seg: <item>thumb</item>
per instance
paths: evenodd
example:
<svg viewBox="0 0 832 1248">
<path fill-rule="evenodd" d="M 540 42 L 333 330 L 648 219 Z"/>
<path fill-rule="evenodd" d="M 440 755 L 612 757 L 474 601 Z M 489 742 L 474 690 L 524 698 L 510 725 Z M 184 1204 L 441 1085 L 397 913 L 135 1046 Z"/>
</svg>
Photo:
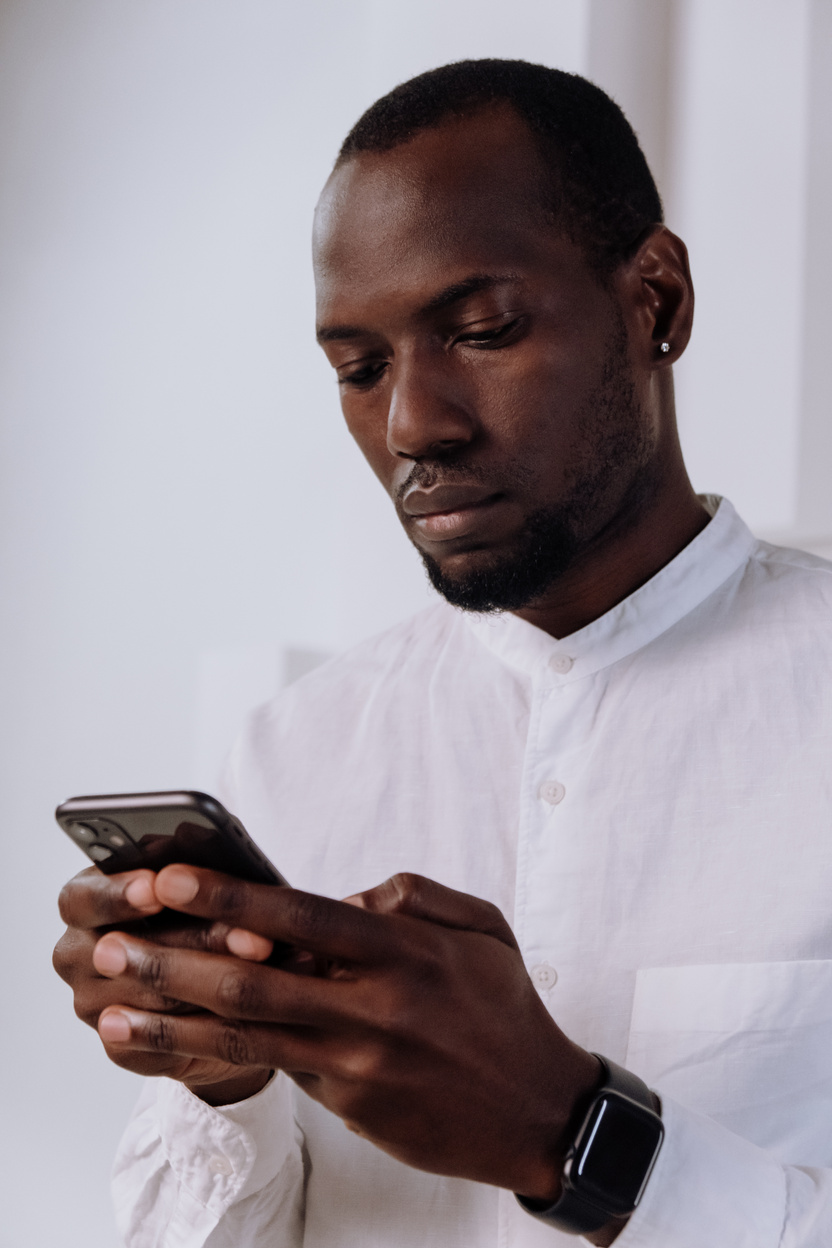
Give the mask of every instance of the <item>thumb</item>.
<svg viewBox="0 0 832 1248">
<path fill-rule="evenodd" d="M 398 873 L 374 888 L 344 899 L 346 903 L 377 913 L 405 915 L 455 929 L 480 932 L 491 936 L 514 949 L 518 947 L 511 928 L 500 910 L 490 902 L 447 887 L 426 877 L 411 873 Z"/>
</svg>

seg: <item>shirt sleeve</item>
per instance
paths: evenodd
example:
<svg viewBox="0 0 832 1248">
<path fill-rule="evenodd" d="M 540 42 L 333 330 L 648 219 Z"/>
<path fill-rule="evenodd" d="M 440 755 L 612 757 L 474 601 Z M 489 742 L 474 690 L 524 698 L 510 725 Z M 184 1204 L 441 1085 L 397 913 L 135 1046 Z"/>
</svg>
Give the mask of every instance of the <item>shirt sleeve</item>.
<svg viewBox="0 0 832 1248">
<path fill-rule="evenodd" d="M 661 1105 L 666 1137 L 640 1205 L 616 1241 L 616 1248 L 825 1248 L 832 1244 L 832 1170 L 782 1165 L 774 1156 L 716 1123 L 663 1096 Z"/>
<path fill-rule="evenodd" d="M 217 1108 L 206 1105 L 175 1080 L 148 1080 L 120 1145 L 114 1166 L 113 1191 L 117 1223 L 124 1248 L 272 1248 L 300 1248 L 303 1237 L 304 1172 L 304 1139 L 294 1120 L 290 1080 L 278 1073 L 260 1093 L 244 1102 Z"/>
</svg>

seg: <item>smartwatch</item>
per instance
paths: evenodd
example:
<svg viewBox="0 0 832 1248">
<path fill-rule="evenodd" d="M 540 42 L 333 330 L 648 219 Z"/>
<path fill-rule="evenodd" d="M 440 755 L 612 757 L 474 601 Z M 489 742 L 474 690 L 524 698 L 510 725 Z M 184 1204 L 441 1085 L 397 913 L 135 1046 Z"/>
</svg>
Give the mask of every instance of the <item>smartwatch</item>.
<svg viewBox="0 0 832 1248">
<path fill-rule="evenodd" d="M 654 1096 L 641 1079 L 600 1055 L 594 1054 L 603 1067 L 603 1082 L 596 1092 L 567 1151 L 563 1169 L 561 1194 L 554 1203 L 517 1196 L 520 1205 L 528 1212 L 543 1221 L 566 1232 L 581 1234 L 599 1230 L 612 1220 L 630 1215 L 638 1205 L 659 1153 L 664 1135 L 664 1129 Z"/>
</svg>

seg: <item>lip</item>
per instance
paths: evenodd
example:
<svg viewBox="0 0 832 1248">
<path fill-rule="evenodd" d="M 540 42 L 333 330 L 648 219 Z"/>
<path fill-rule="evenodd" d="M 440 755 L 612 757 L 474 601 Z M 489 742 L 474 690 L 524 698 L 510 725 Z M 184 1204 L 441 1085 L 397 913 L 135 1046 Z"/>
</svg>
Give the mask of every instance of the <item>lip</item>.
<svg viewBox="0 0 832 1248">
<path fill-rule="evenodd" d="M 504 500 L 504 496 L 477 485 L 441 485 L 425 490 L 414 489 L 403 500 L 403 509 L 423 539 L 430 541 L 449 541 L 467 536 L 487 525 L 490 515 Z"/>
<path fill-rule="evenodd" d="M 405 496 L 402 507 L 406 515 L 413 517 L 425 517 L 439 514 L 454 513 L 470 508 L 477 507 L 498 497 L 494 491 L 480 485 L 453 484 L 451 485 L 438 485 L 425 489 L 413 488 Z"/>
</svg>

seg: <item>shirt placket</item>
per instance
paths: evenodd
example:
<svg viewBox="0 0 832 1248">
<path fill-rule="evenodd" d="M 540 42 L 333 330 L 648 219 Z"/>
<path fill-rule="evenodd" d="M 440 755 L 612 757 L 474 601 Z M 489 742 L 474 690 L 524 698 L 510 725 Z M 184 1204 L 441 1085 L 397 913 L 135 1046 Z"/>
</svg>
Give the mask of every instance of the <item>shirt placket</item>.
<svg viewBox="0 0 832 1248">
<path fill-rule="evenodd" d="M 586 839 L 591 833 L 592 822 L 586 806 L 584 770 L 594 724 L 599 682 L 594 676 L 580 674 L 580 657 L 557 648 L 535 674 L 531 718 L 524 767 L 519 828 L 516 909 L 518 938 L 530 977 L 545 1004 L 567 1032 L 583 1029 L 589 984 L 582 980 L 583 941 L 582 930 L 589 918 L 587 864 L 591 857 Z"/>
</svg>

